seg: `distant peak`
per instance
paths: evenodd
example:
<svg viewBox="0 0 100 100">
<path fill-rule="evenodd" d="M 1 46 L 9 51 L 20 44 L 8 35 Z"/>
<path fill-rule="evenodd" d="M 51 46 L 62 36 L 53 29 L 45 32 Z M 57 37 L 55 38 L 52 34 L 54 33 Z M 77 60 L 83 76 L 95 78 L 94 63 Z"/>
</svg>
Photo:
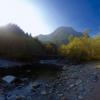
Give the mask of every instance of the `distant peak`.
<svg viewBox="0 0 100 100">
<path fill-rule="evenodd" d="M 11 28 L 15 28 L 20 29 L 20 27 L 18 25 L 11 23 L 8 24 L 4 27 Z"/>
<path fill-rule="evenodd" d="M 54 31 L 72 31 L 70 32 L 75 31 L 72 27 L 68 27 L 62 26 L 58 28 Z"/>
<path fill-rule="evenodd" d="M 16 24 L 10 23 L 5 26 L 3 27 L 6 29 L 13 32 L 13 31 L 19 33 L 19 32 L 24 33 L 24 31 Z"/>
<path fill-rule="evenodd" d="M 63 26 L 57 28 L 60 29 L 67 29 L 65 28 L 69 29 L 73 29 L 74 28 L 67 26 L 69 27 Z"/>
</svg>

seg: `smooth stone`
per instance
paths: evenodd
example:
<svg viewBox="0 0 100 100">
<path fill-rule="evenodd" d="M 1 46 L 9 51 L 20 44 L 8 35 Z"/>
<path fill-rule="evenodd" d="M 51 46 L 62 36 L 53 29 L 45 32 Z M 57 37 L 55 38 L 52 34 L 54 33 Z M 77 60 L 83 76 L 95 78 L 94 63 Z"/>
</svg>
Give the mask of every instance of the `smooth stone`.
<svg viewBox="0 0 100 100">
<path fill-rule="evenodd" d="M 17 95 L 16 100 L 25 100 L 25 96 L 18 96 Z"/>
<path fill-rule="evenodd" d="M 68 100 L 66 96 L 62 96 L 64 97 L 61 97 L 61 100 Z"/>
<path fill-rule="evenodd" d="M 62 97 L 64 95 L 62 94 L 58 94 L 59 97 Z"/>
<path fill-rule="evenodd" d="M 66 70 L 67 69 L 66 66 L 62 66 L 64 67 L 61 69 Z"/>
<path fill-rule="evenodd" d="M 32 85 L 32 87 L 36 89 L 37 88 L 39 88 L 41 84 L 37 82 L 34 82 Z"/>
<path fill-rule="evenodd" d="M 44 89 L 44 91 L 41 91 L 42 96 L 43 95 L 47 95 L 47 93 Z"/>
<path fill-rule="evenodd" d="M 82 80 L 76 80 L 78 81 L 74 84 L 77 85 L 78 85 L 82 83 Z"/>
<path fill-rule="evenodd" d="M 17 77 L 10 75 L 6 75 L 8 76 L 4 76 L 2 79 L 3 81 L 9 84 L 10 84 L 17 79 L 15 78 Z"/>
<path fill-rule="evenodd" d="M 79 94 L 78 99 L 82 100 L 80 99 L 82 99 L 84 98 L 80 95 Z"/>
</svg>

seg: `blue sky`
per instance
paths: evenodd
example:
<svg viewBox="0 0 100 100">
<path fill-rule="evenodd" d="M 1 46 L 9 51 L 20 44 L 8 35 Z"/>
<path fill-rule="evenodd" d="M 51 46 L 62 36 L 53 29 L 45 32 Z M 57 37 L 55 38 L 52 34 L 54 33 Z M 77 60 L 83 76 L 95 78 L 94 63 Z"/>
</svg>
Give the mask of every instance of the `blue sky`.
<svg viewBox="0 0 100 100">
<path fill-rule="evenodd" d="M 91 35 L 95 34 L 99 32 L 100 32 L 100 0 L 0 0 L 0 26 L 5 25 L 9 23 L 13 23 L 16 24 L 20 27 L 26 32 L 31 33 L 33 37 L 34 36 L 41 34 L 48 34 L 52 32 L 57 28 L 61 26 L 70 26 L 74 28 L 75 30 L 79 31 L 83 31 L 86 29 L 90 29 L 91 31 Z"/>
<path fill-rule="evenodd" d="M 85 29 L 89 29 L 91 30 L 91 34 L 94 34 L 100 32 L 100 0 L 32 0 L 31 2 L 33 5 L 34 7 L 34 2 L 40 10 L 41 13 L 42 11 L 42 15 L 43 21 L 48 25 L 46 26 L 50 27 L 51 31 L 60 26 L 71 26 L 78 31 L 84 31 Z"/>
</svg>

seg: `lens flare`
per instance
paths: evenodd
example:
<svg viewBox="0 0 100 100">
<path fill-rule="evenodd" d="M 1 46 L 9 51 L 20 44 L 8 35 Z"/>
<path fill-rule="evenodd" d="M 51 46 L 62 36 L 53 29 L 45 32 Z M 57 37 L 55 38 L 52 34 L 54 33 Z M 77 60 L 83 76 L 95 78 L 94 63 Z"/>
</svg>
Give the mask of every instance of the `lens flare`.
<svg viewBox="0 0 100 100">
<path fill-rule="evenodd" d="M 27 0 L 0 0 L 0 26 L 10 23 L 13 23 L 18 25 L 19 26 L 26 32 L 32 33 L 33 36 L 35 36 L 35 35 L 48 32 L 49 29 L 42 18 L 40 10 L 38 8 L 35 3 L 33 4 L 32 4 Z"/>
</svg>

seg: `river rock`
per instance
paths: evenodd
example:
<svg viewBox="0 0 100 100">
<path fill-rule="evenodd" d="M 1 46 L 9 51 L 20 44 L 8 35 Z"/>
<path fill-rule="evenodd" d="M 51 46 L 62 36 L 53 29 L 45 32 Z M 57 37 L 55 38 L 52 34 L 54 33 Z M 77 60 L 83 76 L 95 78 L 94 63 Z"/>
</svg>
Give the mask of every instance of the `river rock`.
<svg viewBox="0 0 100 100">
<path fill-rule="evenodd" d="M 82 83 L 82 80 L 76 80 L 78 81 L 74 84 L 77 85 L 78 85 Z"/>
<path fill-rule="evenodd" d="M 70 78 L 67 76 L 65 76 L 64 79 L 67 80 Z"/>
<path fill-rule="evenodd" d="M 36 89 L 40 87 L 42 85 L 38 82 L 34 82 L 32 85 L 33 88 Z"/>
<path fill-rule="evenodd" d="M 61 69 L 66 70 L 67 69 L 66 66 L 62 66 L 64 67 Z"/>
<path fill-rule="evenodd" d="M 63 95 L 62 93 L 57 95 L 60 97 L 64 96 Z"/>
<path fill-rule="evenodd" d="M 10 84 L 16 80 L 17 78 L 16 77 L 11 75 L 6 75 L 8 76 L 4 76 L 2 79 L 3 81 L 9 84 Z"/>
<path fill-rule="evenodd" d="M 0 95 L 0 100 L 5 100 L 5 97 Z"/>
<path fill-rule="evenodd" d="M 32 70 L 27 70 L 28 73 L 32 72 L 30 71 Z"/>
<path fill-rule="evenodd" d="M 47 95 L 47 91 L 46 90 L 42 90 L 44 91 L 41 91 L 41 95 Z"/>
<path fill-rule="evenodd" d="M 81 96 L 80 94 L 78 97 L 79 100 L 82 100 L 83 98 L 82 94 Z"/>
<path fill-rule="evenodd" d="M 69 99 L 65 96 L 61 97 L 61 100 L 67 100 Z"/>
<path fill-rule="evenodd" d="M 26 96 L 21 95 L 23 96 L 18 96 L 17 95 L 16 100 L 26 100 L 25 97 Z"/>
<path fill-rule="evenodd" d="M 99 79 L 97 73 L 93 73 L 91 76 L 91 79 L 95 82 L 97 82 Z"/>
<path fill-rule="evenodd" d="M 28 78 L 23 78 L 21 79 L 23 82 L 28 81 Z"/>
<path fill-rule="evenodd" d="M 68 88 L 69 89 L 74 87 L 76 85 L 74 84 L 70 84 Z"/>
</svg>

